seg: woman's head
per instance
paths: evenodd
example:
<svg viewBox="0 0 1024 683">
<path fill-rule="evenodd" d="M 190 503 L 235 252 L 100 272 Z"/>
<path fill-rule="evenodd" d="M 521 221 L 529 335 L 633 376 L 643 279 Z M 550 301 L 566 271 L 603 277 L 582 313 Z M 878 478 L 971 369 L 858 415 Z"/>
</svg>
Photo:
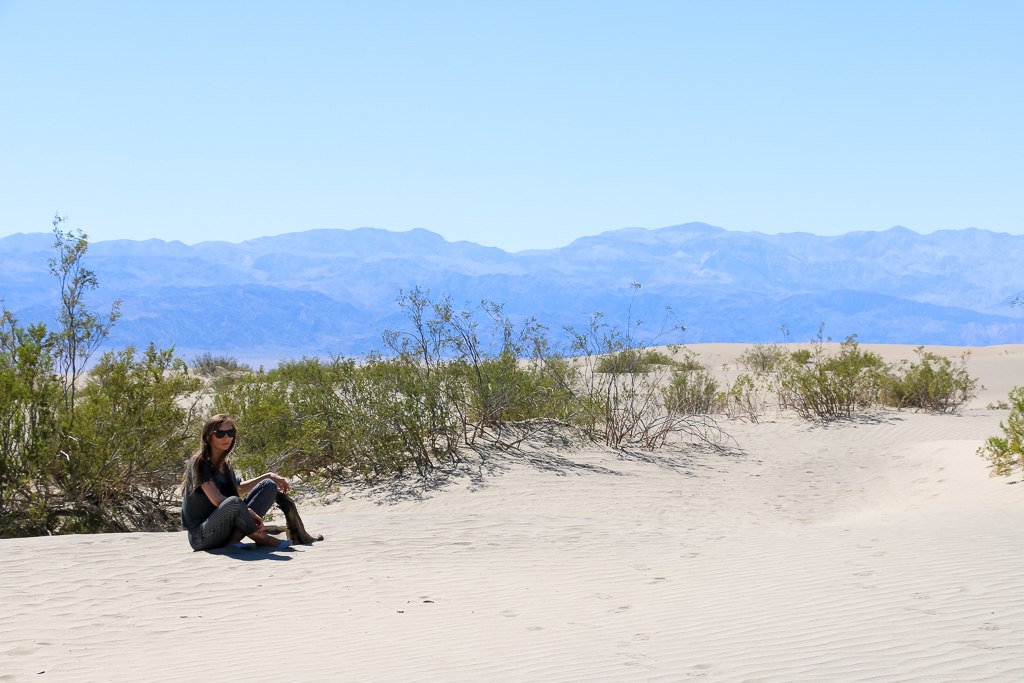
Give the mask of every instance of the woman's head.
<svg viewBox="0 0 1024 683">
<path fill-rule="evenodd" d="M 203 454 L 211 458 L 215 456 L 224 457 L 231 451 L 235 444 L 237 432 L 235 425 L 228 415 L 218 414 L 208 419 L 204 426 L 202 433 L 202 443 L 201 450 Z"/>
<path fill-rule="evenodd" d="M 201 437 L 201 446 L 189 459 L 182 480 L 182 493 L 187 494 L 198 486 L 199 476 L 199 469 L 204 461 L 213 464 L 216 458 L 218 466 L 226 461 L 237 440 L 237 429 L 229 416 L 224 414 L 217 414 L 208 419 L 204 425 Z M 190 490 L 188 483 L 191 473 L 192 483 Z"/>
</svg>

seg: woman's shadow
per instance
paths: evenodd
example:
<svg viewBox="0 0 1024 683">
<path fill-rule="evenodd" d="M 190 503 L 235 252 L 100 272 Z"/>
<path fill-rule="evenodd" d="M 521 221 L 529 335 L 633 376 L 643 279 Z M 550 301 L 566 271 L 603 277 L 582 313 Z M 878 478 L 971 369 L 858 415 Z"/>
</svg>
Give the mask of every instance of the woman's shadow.
<svg viewBox="0 0 1024 683">
<path fill-rule="evenodd" d="M 259 561 L 263 560 L 282 561 L 292 561 L 295 550 L 293 545 L 283 549 L 263 547 L 252 544 L 247 544 L 241 548 L 229 546 L 201 551 L 213 555 L 218 555 L 241 561 Z"/>
</svg>

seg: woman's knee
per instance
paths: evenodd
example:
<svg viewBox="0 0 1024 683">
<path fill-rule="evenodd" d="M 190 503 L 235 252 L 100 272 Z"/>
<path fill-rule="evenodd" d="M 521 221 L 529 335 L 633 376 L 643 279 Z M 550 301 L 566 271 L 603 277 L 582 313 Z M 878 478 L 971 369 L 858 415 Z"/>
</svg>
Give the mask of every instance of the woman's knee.
<svg viewBox="0 0 1024 683">
<path fill-rule="evenodd" d="M 236 512 L 240 511 L 245 505 L 244 501 L 237 496 L 230 496 L 225 499 L 218 507 L 229 511 Z"/>
<path fill-rule="evenodd" d="M 277 483 L 270 479 L 265 479 L 257 484 L 257 489 L 262 489 L 271 490 L 271 488 L 276 495 L 279 489 Z"/>
</svg>

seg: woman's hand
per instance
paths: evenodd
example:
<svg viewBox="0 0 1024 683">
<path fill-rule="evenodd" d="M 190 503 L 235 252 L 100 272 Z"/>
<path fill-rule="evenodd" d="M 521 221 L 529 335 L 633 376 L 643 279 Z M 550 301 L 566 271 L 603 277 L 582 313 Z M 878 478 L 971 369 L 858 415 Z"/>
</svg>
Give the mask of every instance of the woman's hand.
<svg viewBox="0 0 1024 683">
<path fill-rule="evenodd" d="M 250 480 L 241 482 L 238 487 L 239 496 L 243 496 L 247 494 L 260 482 L 269 479 L 277 485 L 279 492 L 286 493 L 290 490 L 290 486 L 286 480 L 275 472 L 268 472 Z"/>
<path fill-rule="evenodd" d="M 256 533 L 263 533 L 265 526 L 262 517 L 249 507 L 248 511 L 253 520 L 257 525 Z"/>
<path fill-rule="evenodd" d="M 290 490 L 290 485 L 285 479 L 274 472 L 269 472 L 265 476 L 273 481 L 281 492 L 286 493 Z"/>
</svg>

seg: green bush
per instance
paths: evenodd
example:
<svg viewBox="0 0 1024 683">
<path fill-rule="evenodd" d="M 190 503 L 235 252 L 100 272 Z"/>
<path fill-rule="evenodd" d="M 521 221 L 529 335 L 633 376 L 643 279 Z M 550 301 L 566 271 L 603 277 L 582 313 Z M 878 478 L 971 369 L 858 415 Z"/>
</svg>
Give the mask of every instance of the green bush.
<svg viewBox="0 0 1024 683">
<path fill-rule="evenodd" d="M 133 347 L 105 354 L 88 374 L 73 403 L 65 405 L 63 387 L 54 370 L 50 353 L 52 336 L 42 324 L 23 329 L 6 313 L 0 337 L 0 511 L 4 523 L 0 533 L 4 537 L 41 534 L 176 528 L 173 493 L 185 457 L 194 437 L 195 409 L 200 382 L 184 373 L 184 364 L 169 351 L 156 351 L 152 346 L 138 358 Z"/>
<path fill-rule="evenodd" d="M 998 476 L 1012 476 L 1015 469 L 1024 475 L 1024 387 L 1015 387 L 1009 394 L 1009 398 L 1012 408 L 1006 423 L 999 422 L 1004 435 L 1000 437 L 994 436 L 987 439 L 984 446 L 978 450 L 978 454 L 990 462 L 993 467 L 993 473 Z"/>
<path fill-rule="evenodd" d="M 719 411 L 722 407 L 722 394 L 717 380 L 707 369 L 701 368 L 696 370 L 678 370 L 674 372 L 665 393 L 665 406 L 671 412 L 683 415 L 709 415 Z"/>
<path fill-rule="evenodd" d="M 314 358 L 284 363 L 276 371 L 244 374 L 236 384 L 215 398 L 214 411 L 232 415 L 239 426 L 239 440 L 233 456 L 240 469 L 252 474 L 275 469 L 285 476 L 318 476 L 336 479 L 357 476 L 371 481 L 416 467 L 422 471 L 432 466 L 434 460 L 454 452 L 457 441 L 457 415 L 438 399 L 446 373 L 436 367 L 430 381 L 439 383 L 425 386 L 421 369 L 405 360 L 374 357 L 360 367 L 351 359 L 335 358 L 325 364 Z"/>
<path fill-rule="evenodd" d="M 251 367 L 246 364 L 240 363 L 236 357 L 224 355 L 216 355 L 206 351 L 205 353 L 195 356 L 189 366 L 193 373 L 200 376 L 207 377 L 211 377 L 228 372 L 251 371 Z"/>
<path fill-rule="evenodd" d="M 44 534 L 58 526 L 59 520 L 51 503 L 60 493 L 52 485 L 58 471 L 64 468 L 60 454 L 60 410 L 63 406 L 61 385 L 53 372 L 52 343 L 44 325 L 34 325 L 27 328 L 19 327 L 11 314 L 5 310 L 0 318 L 0 537 Z"/>
<path fill-rule="evenodd" d="M 449 318 L 451 349 L 456 355 L 449 361 L 462 376 L 465 389 L 463 399 L 455 401 L 462 423 L 463 437 L 467 444 L 472 444 L 489 428 L 499 440 L 505 422 L 518 423 L 545 418 L 566 419 L 571 412 L 572 395 L 568 389 L 570 366 L 550 352 L 545 330 L 534 318 L 528 318 L 517 324 L 504 314 L 502 305 L 483 300 L 476 311 L 464 311 Z M 481 339 L 480 316 L 487 322 L 485 339 Z"/>
<path fill-rule="evenodd" d="M 791 363 L 783 368 L 778 386 L 780 394 L 780 403 L 793 407 L 802 418 L 816 420 L 827 420 L 850 417 L 858 410 L 877 403 L 886 365 L 877 354 L 861 351 L 855 337 L 851 337 L 841 344 L 839 354 L 833 357 L 825 353 L 821 344 L 817 344 L 813 365 L 801 366 Z"/>
<path fill-rule="evenodd" d="M 634 446 L 651 450 L 665 444 L 670 436 L 681 436 L 705 443 L 718 443 L 722 436 L 717 424 L 706 415 L 684 412 L 693 390 L 685 387 L 687 380 L 672 376 L 699 367 L 689 354 L 684 362 L 674 362 L 665 354 L 650 351 L 634 336 L 640 323 L 631 321 L 625 329 L 605 324 L 602 313 L 594 313 L 584 328 L 567 327 L 570 362 L 578 371 L 571 386 L 575 407 L 572 422 L 586 438 L 602 441 L 612 447 Z M 669 324 L 673 313 L 668 308 L 665 325 L 656 337 L 683 331 L 681 326 Z M 640 287 L 634 283 L 634 294 Z"/>
<path fill-rule="evenodd" d="M 722 406 L 728 416 L 734 418 L 744 419 L 757 423 L 768 410 L 767 395 L 763 382 L 767 377 L 766 373 L 757 373 L 753 376 L 741 372 L 732 384 L 728 386 L 722 397 Z"/>
<path fill-rule="evenodd" d="M 285 362 L 271 372 L 246 373 L 216 397 L 214 410 L 235 416 L 241 430 L 234 457 L 240 468 L 253 472 L 271 469 L 322 481 L 356 476 L 372 481 L 414 468 L 422 473 L 456 452 L 460 439 L 470 446 L 487 431 L 500 443 L 505 425 L 546 418 L 566 419 L 573 413 L 572 395 L 567 388 L 575 374 L 569 363 L 549 353 L 542 329 L 531 319 L 516 327 L 503 313 L 500 306 L 485 301 L 476 312 L 453 313 L 448 299 L 432 302 L 428 293 L 417 288 L 399 295 L 399 304 L 409 323 L 405 330 L 387 331 L 383 337 L 392 356 L 371 355 L 362 365 L 340 357 L 324 363 L 317 359 Z M 491 342 L 480 338 L 476 314 L 490 321 Z M 517 429 L 515 441 L 521 441 L 530 430 Z"/>
<path fill-rule="evenodd" d="M 791 353 L 791 358 L 796 364 L 804 365 L 811 361 L 811 352 L 807 349 L 799 349 Z"/>
<path fill-rule="evenodd" d="M 174 494 L 184 461 L 195 446 L 199 416 L 196 412 L 201 381 L 188 375 L 184 361 L 174 357 L 172 350 L 159 351 L 152 344 L 140 354 L 132 347 L 104 354 L 89 374 L 87 384 L 81 391 L 75 410 L 76 418 L 68 433 L 67 463 L 57 482 L 62 493 L 61 510 L 65 521 L 60 531 L 125 531 L 139 529 L 176 529 L 178 516 Z"/>
<path fill-rule="evenodd" d="M 59 311 L 53 331 L 40 324 L 23 327 L 4 309 L 0 326 L 0 534 L 5 537 L 38 534 L 168 528 L 175 527 L 172 496 L 192 434 L 200 382 L 188 376 L 183 362 L 173 357 L 173 351 L 157 351 L 153 346 L 138 356 L 133 347 L 104 355 L 90 373 L 85 371 L 91 357 L 105 341 L 119 314 L 119 301 L 105 317 L 89 310 L 84 303 L 85 293 L 98 287 L 96 275 L 82 263 L 88 248 L 87 236 L 60 229 L 65 219 L 54 217 L 55 256 L 48 264 L 59 285 Z"/>
<path fill-rule="evenodd" d="M 758 344 L 747 349 L 739 356 L 738 361 L 743 367 L 752 372 L 768 373 L 778 370 L 787 358 L 784 351 L 776 345 L 766 345 Z"/>
<path fill-rule="evenodd" d="M 905 360 L 890 368 L 882 378 L 882 403 L 897 408 L 912 408 L 929 412 L 944 413 L 954 413 L 975 396 L 974 392 L 977 382 L 968 375 L 965 365 L 970 352 L 964 354 L 956 367 L 950 359 L 925 351 L 923 346 L 915 349 L 920 362 L 914 363 Z"/>
<path fill-rule="evenodd" d="M 602 356 L 598 362 L 594 372 L 598 373 L 619 374 L 647 374 L 659 368 L 671 368 L 678 367 L 678 363 L 665 354 L 654 350 L 634 349 L 625 349 Z"/>
</svg>

